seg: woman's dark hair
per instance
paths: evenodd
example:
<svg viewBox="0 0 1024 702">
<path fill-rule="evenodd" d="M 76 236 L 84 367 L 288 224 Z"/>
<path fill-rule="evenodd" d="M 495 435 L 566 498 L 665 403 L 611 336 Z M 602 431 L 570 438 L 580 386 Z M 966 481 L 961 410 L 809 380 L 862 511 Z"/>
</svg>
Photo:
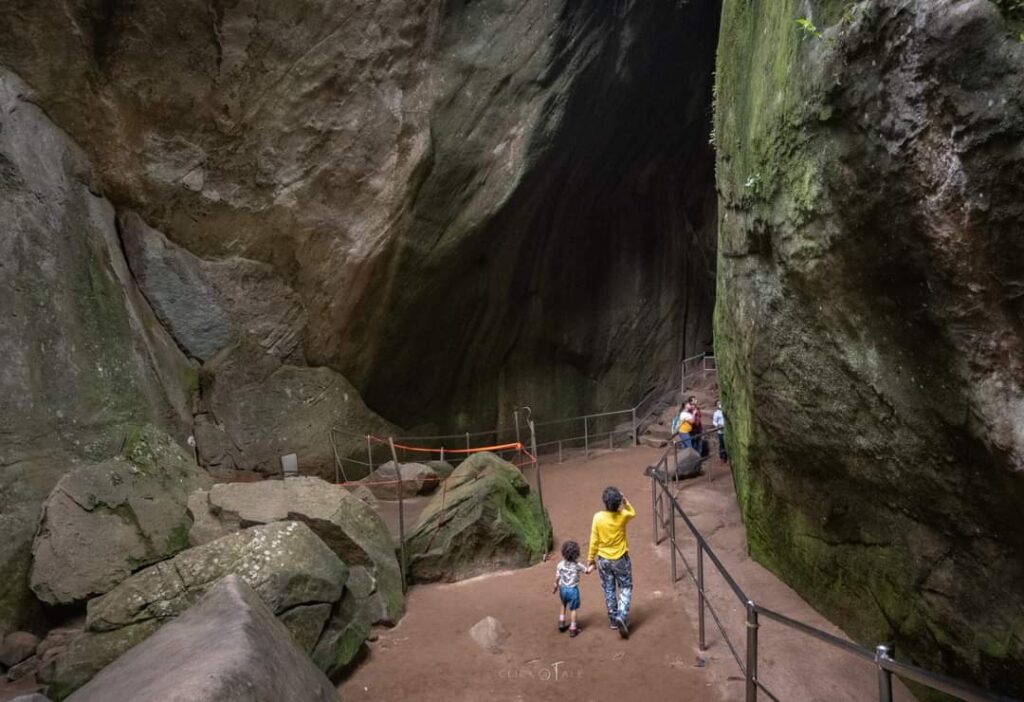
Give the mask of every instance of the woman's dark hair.
<svg viewBox="0 0 1024 702">
<path fill-rule="evenodd" d="M 562 544 L 561 552 L 563 557 L 566 561 L 574 562 L 577 561 L 580 555 L 580 548 L 577 542 L 570 540 Z"/>
<path fill-rule="evenodd" d="M 622 495 L 618 488 L 610 486 L 605 488 L 602 495 L 602 500 L 607 510 L 613 512 L 618 511 L 622 503 Z"/>
</svg>

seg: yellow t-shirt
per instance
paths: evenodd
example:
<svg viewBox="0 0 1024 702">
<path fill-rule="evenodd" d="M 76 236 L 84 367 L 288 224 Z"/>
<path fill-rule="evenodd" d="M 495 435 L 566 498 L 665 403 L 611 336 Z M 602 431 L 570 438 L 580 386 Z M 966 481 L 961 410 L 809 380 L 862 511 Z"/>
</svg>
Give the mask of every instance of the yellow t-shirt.
<svg viewBox="0 0 1024 702">
<path fill-rule="evenodd" d="M 588 554 L 588 561 L 594 561 L 595 555 L 610 560 L 619 559 L 629 551 L 626 535 L 626 525 L 636 514 L 635 509 L 627 500 L 619 512 L 602 511 L 595 514 L 593 519 Z"/>
</svg>

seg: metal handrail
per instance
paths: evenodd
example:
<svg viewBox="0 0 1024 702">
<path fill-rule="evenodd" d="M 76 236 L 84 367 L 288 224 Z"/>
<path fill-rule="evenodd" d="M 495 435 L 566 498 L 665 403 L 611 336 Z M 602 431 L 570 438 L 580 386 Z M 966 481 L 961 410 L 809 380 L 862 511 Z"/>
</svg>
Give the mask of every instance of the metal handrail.
<svg viewBox="0 0 1024 702">
<path fill-rule="evenodd" d="M 1009 697 L 985 691 L 979 688 L 910 664 L 897 661 L 891 657 L 891 648 L 880 644 L 874 650 L 844 639 L 761 605 L 749 598 L 725 567 L 703 535 L 682 508 L 668 486 L 669 451 L 665 451 L 650 473 L 652 484 L 652 506 L 654 525 L 654 544 L 660 545 L 659 526 L 666 528 L 671 550 L 671 576 L 673 584 L 677 581 L 677 554 L 681 557 L 698 593 L 698 614 L 699 646 L 702 651 L 707 649 L 705 633 L 705 609 L 709 610 L 716 625 L 746 679 L 746 702 L 756 702 L 759 690 L 776 702 L 778 698 L 759 680 L 757 673 L 759 615 L 875 665 L 877 669 L 880 702 L 892 702 L 892 674 L 969 702 L 1018 702 Z M 746 664 L 741 658 L 707 595 L 704 583 L 704 557 L 705 553 L 739 601 L 746 608 L 747 620 Z M 679 515 L 697 542 L 697 570 L 696 575 L 677 543 L 674 518 Z M 669 520 L 662 519 L 663 505 L 666 498 L 670 503 Z"/>
</svg>

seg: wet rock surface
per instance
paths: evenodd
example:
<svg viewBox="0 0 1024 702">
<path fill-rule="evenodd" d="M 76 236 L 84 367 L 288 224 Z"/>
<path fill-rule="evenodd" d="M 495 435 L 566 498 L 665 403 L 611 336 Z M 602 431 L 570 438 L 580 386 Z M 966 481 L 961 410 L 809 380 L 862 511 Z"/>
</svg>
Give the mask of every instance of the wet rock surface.
<svg viewBox="0 0 1024 702">
<path fill-rule="evenodd" d="M 718 75 L 716 135 L 721 213 L 716 349 L 728 424 L 727 441 L 752 553 L 850 634 L 871 645 L 894 640 L 897 656 L 1017 697 L 1024 694 L 1024 534 L 1018 512 L 1024 499 L 1024 306 L 1024 247 L 1019 233 L 1024 189 L 1023 49 L 1018 19 L 988 0 L 949 1 L 887 0 L 853 6 L 839 1 L 814 3 L 814 33 L 793 25 L 808 9 L 796 0 L 758 5 L 731 0 L 725 3 Z"/>
</svg>

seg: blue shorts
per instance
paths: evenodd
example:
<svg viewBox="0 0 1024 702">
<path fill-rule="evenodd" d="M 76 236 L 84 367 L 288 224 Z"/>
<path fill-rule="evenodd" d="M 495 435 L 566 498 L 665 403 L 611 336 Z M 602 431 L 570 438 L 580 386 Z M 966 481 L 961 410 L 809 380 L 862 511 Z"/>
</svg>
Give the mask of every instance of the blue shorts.
<svg viewBox="0 0 1024 702">
<path fill-rule="evenodd" d="M 561 601 L 568 610 L 578 610 L 580 607 L 580 598 L 578 586 L 570 587 L 560 586 L 559 593 Z"/>
</svg>

